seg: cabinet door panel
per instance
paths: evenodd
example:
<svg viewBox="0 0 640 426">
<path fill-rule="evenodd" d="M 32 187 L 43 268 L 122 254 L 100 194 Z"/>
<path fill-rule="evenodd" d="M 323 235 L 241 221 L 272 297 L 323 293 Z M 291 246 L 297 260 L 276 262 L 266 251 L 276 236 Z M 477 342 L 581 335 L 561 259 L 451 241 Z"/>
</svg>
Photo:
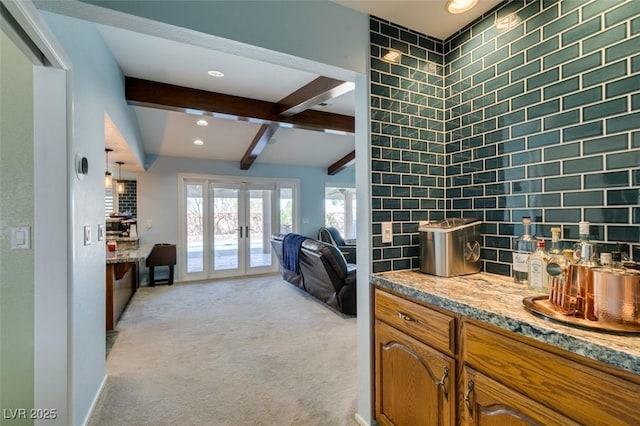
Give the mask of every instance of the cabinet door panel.
<svg viewBox="0 0 640 426">
<path fill-rule="evenodd" d="M 570 426 L 579 424 L 547 407 L 542 405 L 470 368 L 465 365 L 463 377 L 461 416 L 464 425 L 487 426 L 520 426 L 543 425 L 557 425 Z"/>
<path fill-rule="evenodd" d="M 377 320 L 375 326 L 375 389 L 376 397 L 375 404 L 376 418 L 380 424 L 400 426 L 429 425 L 453 425 L 455 421 L 454 401 L 455 383 L 455 369 L 454 360 L 417 340 Z"/>
<path fill-rule="evenodd" d="M 504 333 L 495 331 L 489 326 L 465 319 L 462 329 L 462 357 L 467 365 L 533 399 L 584 424 L 602 424 L 608 426 L 638 424 L 638 417 L 635 411 L 629 410 L 630 406 L 640 406 L 640 385 L 601 372 L 588 366 L 508 337 Z"/>
</svg>

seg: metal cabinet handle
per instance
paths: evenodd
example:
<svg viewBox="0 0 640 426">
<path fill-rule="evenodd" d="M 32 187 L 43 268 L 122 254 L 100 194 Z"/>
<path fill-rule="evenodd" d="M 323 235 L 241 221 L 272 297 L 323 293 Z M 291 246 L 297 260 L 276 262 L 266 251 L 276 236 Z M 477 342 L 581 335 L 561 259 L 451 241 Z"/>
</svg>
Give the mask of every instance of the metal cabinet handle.
<svg viewBox="0 0 640 426">
<path fill-rule="evenodd" d="M 241 226 L 237 228 L 239 231 L 239 238 L 243 238 L 243 231 L 242 226 Z"/>
<path fill-rule="evenodd" d="M 464 396 L 464 401 L 469 414 L 470 418 L 473 418 L 473 406 L 471 401 L 472 395 L 474 391 L 474 382 L 471 380 L 468 381 L 467 389 Z"/>
<path fill-rule="evenodd" d="M 443 393 L 445 399 L 448 399 L 448 395 L 446 381 L 449 375 L 449 368 L 445 366 L 444 370 L 443 375 L 439 382 L 436 384 L 441 387 L 442 387 Z"/>
<path fill-rule="evenodd" d="M 417 320 L 410 316 L 399 311 L 397 313 L 399 317 L 400 318 L 405 321 L 410 322 L 418 322 Z"/>
</svg>

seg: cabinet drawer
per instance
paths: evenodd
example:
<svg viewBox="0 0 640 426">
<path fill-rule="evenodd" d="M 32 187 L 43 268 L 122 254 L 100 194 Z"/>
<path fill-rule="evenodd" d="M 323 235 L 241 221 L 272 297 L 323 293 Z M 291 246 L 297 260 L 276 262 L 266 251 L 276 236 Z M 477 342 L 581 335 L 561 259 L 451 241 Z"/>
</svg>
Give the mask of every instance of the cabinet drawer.
<svg viewBox="0 0 640 426">
<path fill-rule="evenodd" d="M 445 353 L 453 356 L 455 352 L 455 318 L 386 292 L 376 289 L 375 294 L 375 314 L 376 318 Z"/>
<path fill-rule="evenodd" d="M 547 351 L 512 338 L 506 333 L 496 331 L 483 325 L 465 320 L 462 326 L 462 358 L 465 364 L 532 399 L 551 408 L 580 423 L 589 424 L 623 425 L 636 424 L 638 420 L 635 407 L 640 406 L 640 385 L 618 378 L 592 367 L 580 363 L 554 352 Z"/>
</svg>

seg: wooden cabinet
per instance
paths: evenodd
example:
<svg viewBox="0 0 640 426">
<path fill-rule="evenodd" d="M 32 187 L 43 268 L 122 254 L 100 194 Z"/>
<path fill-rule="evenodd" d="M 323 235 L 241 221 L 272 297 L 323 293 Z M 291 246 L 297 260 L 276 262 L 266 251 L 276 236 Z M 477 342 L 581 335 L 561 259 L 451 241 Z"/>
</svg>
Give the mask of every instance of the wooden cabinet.
<svg viewBox="0 0 640 426">
<path fill-rule="evenodd" d="M 476 371 L 506 386 L 516 394 L 523 395 L 530 400 L 519 404 L 520 407 L 532 407 L 535 401 L 539 407 L 546 407 L 552 412 L 559 413 L 580 424 L 623 425 L 640 424 L 640 418 L 637 410 L 629 408 L 640 406 L 640 379 L 602 364 L 549 346 L 477 321 L 465 319 L 461 324 L 461 358 L 469 371 Z M 544 424 L 572 424 L 564 422 L 540 422 Z M 616 374 L 631 378 L 616 377 Z M 540 408 L 535 412 L 542 412 Z"/>
<path fill-rule="evenodd" d="M 376 288 L 375 293 L 374 353 L 375 385 L 375 417 L 381 425 L 487 425 L 504 426 L 537 425 L 640 425 L 640 376 L 551 346 L 512 332 L 440 309 L 433 309 Z"/>
<path fill-rule="evenodd" d="M 515 426 L 544 425 L 557 425 L 570 426 L 579 424 L 533 400 L 470 368 L 465 365 L 461 387 L 462 402 L 461 407 L 461 424 L 471 426 Z"/>
<path fill-rule="evenodd" d="M 455 425 L 455 362 L 452 357 L 431 346 L 440 347 L 443 351 L 452 352 L 451 341 L 449 332 L 453 319 L 432 310 L 386 293 L 377 292 L 376 299 L 375 342 L 375 411 L 377 421 L 382 425 Z"/>
<path fill-rule="evenodd" d="M 125 308 L 133 295 L 136 291 L 138 285 L 137 270 L 137 262 L 125 262 L 123 263 L 107 263 L 106 268 L 106 330 L 110 331 L 114 329 Z"/>
</svg>

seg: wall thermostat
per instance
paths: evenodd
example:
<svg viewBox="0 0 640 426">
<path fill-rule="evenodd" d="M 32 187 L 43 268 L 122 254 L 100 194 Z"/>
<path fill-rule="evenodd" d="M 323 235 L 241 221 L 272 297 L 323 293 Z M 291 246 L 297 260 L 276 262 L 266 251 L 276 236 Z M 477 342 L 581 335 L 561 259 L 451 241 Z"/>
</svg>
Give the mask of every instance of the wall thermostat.
<svg viewBox="0 0 640 426">
<path fill-rule="evenodd" d="M 84 177 L 88 174 L 89 170 L 88 160 L 86 156 L 76 155 L 76 175 L 80 181 L 81 180 L 85 178 Z"/>
</svg>

